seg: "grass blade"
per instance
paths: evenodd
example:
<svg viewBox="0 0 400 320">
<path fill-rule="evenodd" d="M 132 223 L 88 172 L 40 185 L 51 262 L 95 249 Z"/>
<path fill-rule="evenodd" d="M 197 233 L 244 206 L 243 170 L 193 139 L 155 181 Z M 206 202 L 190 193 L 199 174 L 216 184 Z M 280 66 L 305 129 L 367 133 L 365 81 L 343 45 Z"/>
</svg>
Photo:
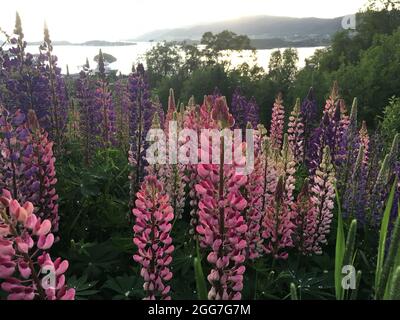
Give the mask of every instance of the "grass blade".
<svg viewBox="0 0 400 320">
<path fill-rule="evenodd" d="M 359 270 L 357 273 L 356 278 L 356 289 L 351 292 L 350 300 L 357 300 L 359 289 L 360 283 L 361 281 L 362 271 Z"/>
<path fill-rule="evenodd" d="M 391 287 L 389 294 L 389 300 L 400 300 L 400 267 L 398 267 L 395 271 L 392 279 L 390 287 Z"/>
<path fill-rule="evenodd" d="M 198 299 L 201 300 L 208 300 L 208 294 L 206 281 L 204 275 L 202 266 L 201 261 L 201 255 L 200 255 L 198 243 L 196 243 L 196 247 L 197 257 L 194 258 L 194 267 L 196 284 Z"/>
<path fill-rule="evenodd" d="M 298 297 L 297 291 L 296 287 L 294 283 L 291 283 L 290 286 L 290 290 L 291 300 L 299 300 Z"/>
<path fill-rule="evenodd" d="M 334 273 L 336 299 L 341 301 L 343 291 L 341 283 L 342 277 L 342 270 L 343 262 L 345 247 L 345 238 L 343 225 L 343 221 L 339 194 L 337 188 L 335 188 L 336 194 L 337 208 L 338 216 L 337 235 L 336 239 L 335 260 L 335 275 Z"/>
<path fill-rule="evenodd" d="M 390 284 L 391 275 L 396 269 L 395 261 L 400 247 L 400 217 L 397 217 L 394 228 L 390 245 L 384 265 L 382 271 L 381 276 L 378 287 L 377 294 L 377 298 L 379 299 L 383 297 L 387 297 L 388 293 L 388 283 Z M 384 295 L 385 291 L 387 293 Z"/>
<path fill-rule="evenodd" d="M 397 182 L 397 176 L 391 188 L 390 193 L 384 213 L 381 225 L 378 249 L 377 262 L 375 276 L 375 298 L 378 298 L 378 294 L 379 286 L 381 281 L 381 277 L 384 260 L 385 251 L 385 247 L 387 236 L 388 228 L 390 217 L 391 210 L 392 210 Z"/>
</svg>

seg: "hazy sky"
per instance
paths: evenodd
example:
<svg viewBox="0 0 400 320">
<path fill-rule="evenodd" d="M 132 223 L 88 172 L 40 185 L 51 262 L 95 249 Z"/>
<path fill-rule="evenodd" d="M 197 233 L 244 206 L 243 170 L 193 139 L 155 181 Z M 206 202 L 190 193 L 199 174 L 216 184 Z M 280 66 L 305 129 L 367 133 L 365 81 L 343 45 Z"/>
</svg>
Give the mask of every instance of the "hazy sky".
<svg viewBox="0 0 400 320">
<path fill-rule="evenodd" d="M 313 0 L 95 0 L 8 0 L 1 4 L 0 17 L 0 27 L 10 33 L 13 29 L 16 10 L 20 13 L 23 23 L 24 32 L 28 41 L 41 40 L 44 19 L 46 20 L 53 40 L 60 40 L 81 41 L 97 39 L 114 40 L 121 40 L 131 38 L 156 29 L 165 28 L 171 28 L 226 19 L 255 15 L 271 15 L 301 17 L 335 17 L 356 12 L 365 4 L 367 0 L 337 0 L 333 1 Z"/>
</svg>

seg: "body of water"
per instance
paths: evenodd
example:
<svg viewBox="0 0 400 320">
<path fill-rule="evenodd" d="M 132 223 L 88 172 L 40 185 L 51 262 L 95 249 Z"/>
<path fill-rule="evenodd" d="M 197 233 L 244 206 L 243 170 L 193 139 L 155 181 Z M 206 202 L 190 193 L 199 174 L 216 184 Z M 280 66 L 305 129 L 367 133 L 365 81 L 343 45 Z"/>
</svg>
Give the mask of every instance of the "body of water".
<svg viewBox="0 0 400 320">
<path fill-rule="evenodd" d="M 58 64 L 62 69 L 64 74 L 66 71 L 66 67 L 68 64 L 70 73 L 78 73 L 81 69 L 87 57 L 92 68 L 94 68 L 98 65 L 93 60 L 98 53 L 100 48 L 104 52 L 112 55 L 118 60 L 110 65 L 111 69 L 117 70 L 123 74 L 128 74 L 132 71 L 132 63 L 145 62 L 144 54 L 153 47 L 157 43 L 145 42 L 140 42 L 135 45 L 127 46 L 108 46 L 104 47 L 98 46 L 89 46 L 67 45 L 54 46 L 54 53 L 58 58 Z M 246 50 L 239 52 L 224 53 L 225 59 L 230 60 L 231 66 L 233 67 L 246 61 L 250 66 L 256 63 L 267 71 L 269 61 L 271 53 L 277 49 L 267 49 L 265 50 L 257 50 L 254 56 L 250 50 Z M 297 48 L 299 57 L 299 63 L 298 65 L 301 69 L 305 64 L 305 59 L 313 55 L 315 51 L 322 47 L 307 47 L 305 48 Z M 29 45 L 26 50 L 33 54 L 39 53 L 38 46 Z"/>
</svg>

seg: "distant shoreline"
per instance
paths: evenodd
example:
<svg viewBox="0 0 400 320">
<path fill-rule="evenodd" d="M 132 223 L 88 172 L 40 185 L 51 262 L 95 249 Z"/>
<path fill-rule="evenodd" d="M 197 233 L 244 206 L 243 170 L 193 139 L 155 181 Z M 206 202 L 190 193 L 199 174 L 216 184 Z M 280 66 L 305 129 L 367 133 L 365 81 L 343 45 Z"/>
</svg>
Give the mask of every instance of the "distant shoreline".
<svg viewBox="0 0 400 320">
<path fill-rule="evenodd" d="M 133 46 L 138 44 L 135 42 L 121 42 L 123 41 L 112 42 L 100 40 L 90 40 L 92 41 L 88 41 L 81 43 L 74 43 L 67 41 L 53 41 L 52 44 L 54 46 L 101 46 L 105 47 L 120 46 Z M 29 42 L 26 44 L 31 45 L 40 45 L 44 42 Z"/>
</svg>

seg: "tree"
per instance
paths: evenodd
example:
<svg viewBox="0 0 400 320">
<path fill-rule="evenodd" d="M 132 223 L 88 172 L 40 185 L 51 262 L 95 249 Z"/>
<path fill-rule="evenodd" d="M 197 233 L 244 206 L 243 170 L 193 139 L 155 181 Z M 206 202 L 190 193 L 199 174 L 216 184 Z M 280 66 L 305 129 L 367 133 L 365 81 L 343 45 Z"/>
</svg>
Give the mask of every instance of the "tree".
<svg viewBox="0 0 400 320">
<path fill-rule="evenodd" d="M 105 62 L 109 64 L 110 64 L 117 61 L 117 59 L 113 56 L 110 54 L 106 53 L 102 53 L 103 59 L 103 63 Z M 100 53 L 94 57 L 94 61 L 98 63 L 99 63 L 100 55 Z M 101 49 L 100 50 L 101 52 Z"/>
<path fill-rule="evenodd" d="M 179 46 L 174 42 L 166 42 L 162 43 L 159 43 L 145 54 L 145 58 L 147 66 L 147 70 L 149 75 L 150 84 L 154 86 L 160 82 L 164 78 L 173 76 L 177 74 L 181 68 L 183 63 L 181 54 Z"/>
<path fill-rule="evenodd" d="M 400 8 L 400 1 L 398 0 L 369 0 L 367 7 L 368 9 L 373 10 L 380 10 L 384 9 L 388 11 L 391 10 Z"/>
<path fill-rule="evenodd" d="M 287 93 L 289 89 L 296 78 L 298 72 L 297 67 L 298 60 L 299 60 L 297 51 L 296 49 L 288 48 L 283 51 L 283 53 L 279 50 L 273 52 L 270 58 L 269 65 L 269 71 L 268 75 L 273 81 L 277 83 L 280 88 L 280 91 Z"/>
</svg>

